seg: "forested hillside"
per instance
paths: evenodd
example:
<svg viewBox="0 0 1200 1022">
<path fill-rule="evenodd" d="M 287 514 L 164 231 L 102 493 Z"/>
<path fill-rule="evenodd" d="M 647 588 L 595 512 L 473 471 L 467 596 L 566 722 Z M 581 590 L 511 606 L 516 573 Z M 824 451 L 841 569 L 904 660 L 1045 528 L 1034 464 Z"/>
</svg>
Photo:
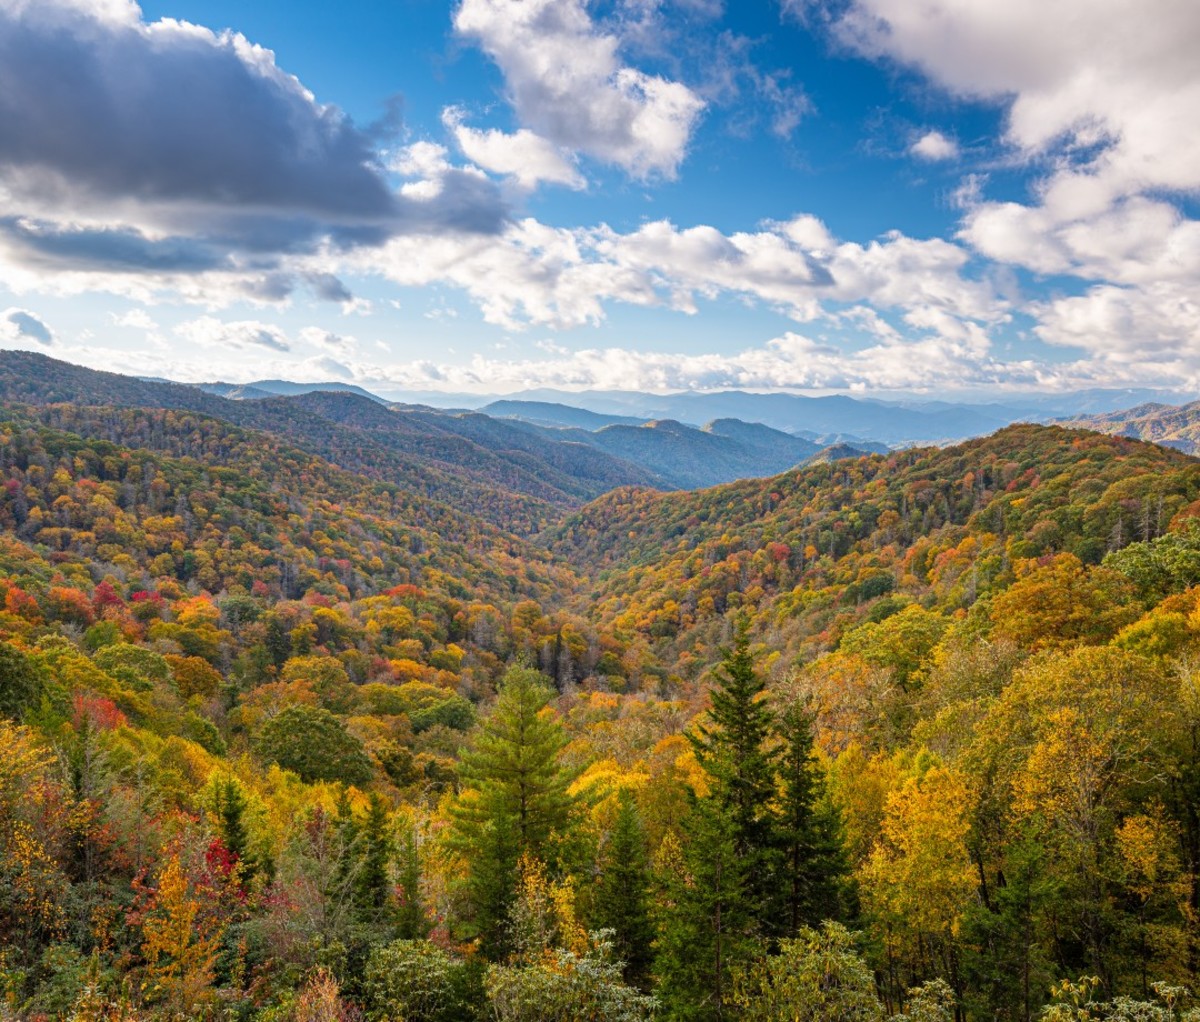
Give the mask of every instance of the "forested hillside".
<svg viewBox="0 0 1200 1022">
<path fill-rule="evenodd" d="M 1158 403 L 1140 405 L 1121 412 L 1115 412 L 1079 419 L 1074 424 L 1082 427 L 1116 435 L 1135 437 L 1194 454 L 1200 446 L 1200 401 L 1178 406 Z"/>
<path fill-rule="evenodd" d="M 152 408 L 157 391 L 111 389 L 89 396 L 25 377 L 8 364 L 0 429 L 0 1017 L 93 1020 L 648 1020 L 1196 1020 L 1200 915 L 1200 461 L 1143 442 L 1054 427 L 1017 426 L 963 445 L 838 460 L 707 490 L 673 493 L 622 486 L 584 506 L 574 468 L 532 445 L 500 471 L 486 437 L 517 426 L 469 416 L 437 442 L 484 460 L 403 461 L 388 439 L 394 416 L 428 439 L 426 415 L 328 394 Z M 631 481 L 597 460 L 588 486 Z M 318 421 L 328 431 L 305 439 L 285 423 Z"/>
</svg>

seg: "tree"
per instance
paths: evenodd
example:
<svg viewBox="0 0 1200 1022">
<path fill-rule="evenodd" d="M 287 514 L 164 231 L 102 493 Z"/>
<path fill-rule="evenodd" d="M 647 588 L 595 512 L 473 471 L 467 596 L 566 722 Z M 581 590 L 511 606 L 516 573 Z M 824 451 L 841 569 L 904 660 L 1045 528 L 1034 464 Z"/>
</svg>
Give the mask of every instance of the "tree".
<svg viewBox="0 0 1200 1022">
<path fill-rule="evenodd" d="M 682 864 L 666 881 L 668 910 L 664 913 L 656 963 L 664 1002 L 678 1018 L 720 1020 L 726 1016 L 731 970 L 744 960 L 766 929 L 776 878 L 775 818 L 771 807 L 776 795 L 776 761 L 769 742 L 774 722 L 770 706 L 763 697 L 764 684 L 755 669 L 745 620 L 739 623 L 733 647 L 724 651 L 707 721 L 687 736 L 707 780 L 709 794 L 693 798 L 683 828 Z"/>
<path fill-rule="evenodd" d="M 612 960 L 610 946 L 602 942 L 584 955 L 558 949 L 534 964 L 488 967 L 486 986 L 492 1017 L 498 1022 L 612 1022 L 648 1022 L 653 1016 L 655 1001 L 622 981 L 620 963 Z"/>
<path fill-rule="evenodd" d="M 36 706 L 40 700 L 44 685 L 42 676 L 33 660 L 8 643 L 0 642 L 0 715 L 18 720 L 26 710 Z"/>
<path fill-rule="evenodd" d="M 356 901 L 360 919 L 364 922 L 377 924 L 382 921 L 389 903 L 391 888 L 388 870 L 393 851 L 393 843 L 388 830 L 389 823 L 387 806 L 380 794 L 372 793 L 366 816 L 356 837 L 360 843 L 360 863 L 356 879 Z"/>
<path fill-rule="evenodd" d="M 559 861 L 558 846 L 570 818 L 575 799 L 567 791 L 572 776 L 558 761 L 567 739 L 560 722 L 547 707 L 553 692 L 543 674 L 527 668 L 513 668 L 505 674 L 494 709 L 477 734 L 472 748 L 463 752 L 460 773 L 465 788 L 451 808 L 450 848 L 462 857 L 465 874 L 463 882 L 474 913 L 472 935 L 480 937 L 485 952 L 495 955 L 508 946 L 503 926 L 517 881 L 518 863 L 526 854 L 554 868 Z"/>
<path fill-rule="evenodd" d="M 158 885 L 152 896 L 150 906 L 142 925 L 144 940 L 142 951 L 148 966 L 147 987 L 152 996 L 165 1002 L 172 1013 L 179 1017 L 193 1017 L 200 1006 L 211 998 L 220 930 L 184 870 L 178 851 L 174 851 L 167 858 L 158 875 Z"/>
<path fill-rule="evenodd" d="M 262 724 L 254 738 L 255 750 L 262 758 L 294 772 L 307 782 L 322 781 L 339 781 L 349 784 L 361 784 L 369 780 L 373 772 L 371 763 L 361 742 L 347 732 L 341 721 L 327 709 L 293 704 Z"/>
<path fill-rule="evenodd" d="M 258 868 L 258 864 L 251 850 L 249 834 L 246 826 L 245 815 L 248 804 L 240 783 L 232 775 L 214 780 L 213 793 L 213 803 L 221 842 L 240 868 L 240 877 L 245 883 L 252 879 Z"/>
<path fill-rule="evenodd" d="M 776 840 L 779 853 L 779 881 L 776 885 L 783 903 L 782 910 L 775 912 L 774 928 L 790 937 L 796 937 L 802 925 L 814 925 L 841 915 L 841 882 L 846 870 L 837 811 L 826 795 L 824 778 L 813 754 L 812 717 L 803 703 L 794 702 L 778 713 L 776 731 L 783 750 L 780 759 L 780 801 L 776 827 Z"/>
<path fill-rule="evenodd" d="M 627 982 L 644 982 L 647 976 L 654 932 L 647 901 L 650 881 L 649 865 L 644 830 L 633 795 L 627 788 L 619 793 L 616 817 L 600 857 L 600 876 L 595 895 L 595 918 L 598 928 L 611 931 L 614 953 L 625 965 L 624 974 Z"/>
<path fill-rule="evenodd" d="M 769 743 L 774 726 L 774 714 L 764 695 L 765 683 L 756 671 L 749 646 L 748 623 L 743 619 L 739 624 L 733 648 L 724 651 L 722 661 L 715 673 L 718 683 L 711 693 L 710 723 L 702 723 L 686 735 L 700 764 L 710 778 L 711 795 L 730 821 L 735 852 L 744 859 L 764 890 L 770 883 L 764 874 L 773 825 L 771 806 L 776 790 L 776 756 Z"/>
<path fill-rule="evenodd" d="M 875 992 L 874 975 L 854 946 L 855 936 L 838 923 L 826 921 L 819 930 L 803 927 L 796 938 L 782 940 L 778 954 L 759 957 L 738 971 L 732 1001 L 740 1010 L 738 1018 L 749 1022 L 880 1022 L 884 1013 Z"/>
</svg>

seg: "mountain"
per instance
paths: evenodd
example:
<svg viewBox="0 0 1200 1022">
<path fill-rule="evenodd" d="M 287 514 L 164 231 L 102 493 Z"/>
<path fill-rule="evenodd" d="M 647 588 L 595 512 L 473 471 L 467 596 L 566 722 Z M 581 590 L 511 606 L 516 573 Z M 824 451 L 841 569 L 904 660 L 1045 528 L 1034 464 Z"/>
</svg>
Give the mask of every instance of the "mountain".
<svg viewBox="0 0 1200 1022">
<path fill-rule="evenodd" d="M 534 424 L 574 428 L 595 431 L 607 425 L 639 425 L 647 420 L 635 417 L 603 414 L 578 407 L 553 402 L 498 400 L 482 406 L 477 411 L 490 416 L 500 418 L 517 418 Z"/>
<path fill-rule="evenodd" d="M 703 427 L 703 431 L 730 439 L 785 464 L 778 471 L 785 470 L 815 453 L 819 447 L 807 439 L 769 427 L 757 422 L 745 422 L 739 419 L 725 418 L 712 420 Z"/>
<path fill-rule="evenodd" d="M 829 445 L 819 450 L 804 461 L 805 466 L 823 464 L 848 458 L 862 457 L 868 454 L 876 452 L 857 447 L 847 443 L 842 442 Z"/>
<path fill-rule="evenodd" d="M 1160 534 L 1200 496 L 1200 462 L 1181 453 L 1133 440 L 1052 426 L 1018 425 L 950 448 L 916 448 L 801 467 L 772 478 L 745 480 L 701 491 L 670 493 L 618 489 L 572 513 L 542 538 L 551 552 L 569 561 L 580 576 L 596 580 L 588 597 L 601 625 L 648 644 L 668 671 L 687 677 L 692 664 L 709 663 L 722 641 L 726 612 L 736 607 L 765 631 L 788 665 L 820 651 L 835 621 L 855 622 L 870 612 L 869 600 L 894 591 L 953 611 L 970 605 L 991 587 L 1002 588 L 1012 582 L 1012 561 L 1068 551 L 1088 563 L 1098 562 L 1115 543 Z M 911 557 L 918 557 L 921 582 L 914 586 Z"/>
<path fill-rule="evenodd" d="M 468 509 L 510 529 L 531 534 L 547 524 L 561 508 L 578 505 L 616 485 L 655 485 L 662 482 L 647 470 L 580 445 L 551 437 L 532 439 L 521 429 L 481 417 L 471 419 L 430 411 L 398 411 L 350 391 L 318 391 L 253 400 L 231 400 L 185 385 L 156 383 L 83 368 L 32 352 L 0 351 L 0 400 L 40 405 L 64 402 L 79 405 L 188 410 L 243 427 L 268 432 L 343 468 L 401 486 L 415 494 Z"/>
<path fill-rule="evenodd" d="M 1154 402 L 1143 404 L 1121 411 L 1072 420 L 1069 424 L 1116 435 L 1134 437 L 1194 454 L 1200 453 L 1200 401 L 1178 406 Z"/>
<path fill-rule="evenodd" d="M 1054 426 L 1017 425 L 966 443 L 820 461 L 773 476 L 680 493 L 623 485 L 582 506 L 539 504 L 552 523 L 534 541 L 520 536 L 529 506 L 487 479 L 507 473 L 529 485 L 565 487 L 575 465 L 618 465 L 597 447 L 553 436 L 608 436 L 685 456 L 792 456 L 801 440 L 749 423 L 610 425 L 594 433 L 415 407 L 392 409 L 351 393 L 320 392 L 239 402 L 81 371 L 44 359 L 0 357 L 0 393 L 26 391 L 39 401 L 0 403 L 0 930 L 5 942 L 6 1019 L 417 1018 L 577 1018 L 649 1022 L 656 1003 L 621 981 L 621 964 L 583 935 L 626 922 L 610 905 L 633 905 L 643 962 L 657 946 L 730 950 L 746 1017 L 777 1018 L 781 991 L 811 1017 L 883 1019 L 917 977 L 936 977 L 910 996 L 908 1018 L 1046 1019 L 1048 997 L 1091 990 L 1069 976 L 1110 976 L 1081 1013 L 1094 1020 L 1187 1018 L 1146 1000 L 1147 977 L 1195 983 L 1187 898 L 1196 885 L 1194 661 L 1200 648 L 1200 460 L 1137 440 Z M 727 880 L 743 798 L 760 807 L 747 845 L 766 892 L 736 916 L 768 934 L 788 912 L 772 894 L 823 892 L 798 940 L 719 943 L 742 887 Z M 479 935 L 494 905 L 536 922 L 535 953 L 517 961 Z M 711 975 L 676 954 L 660 956 L 644 982 L 662 1001 Z M 546 860 L 517 861 L 512 842 L 530 769 Z M 267 424 L 259 430 L 192 408 L 40 401 L 46 394 L 87 396 L 188 401 Z M 361 472 L 313 453 L 348 443 Z M 1098 917 L 1106 929 L 1097 946 L 1076 938 Z M 407 487 L 381 478 L 405 463 L 414 474 Z"/>
<path fill-rule="evenodd" d="M 214 383 L 195 384 L 196 388 L 204 392 L 232 400 L 254 400 L 266 398 L 273 396 L 272 392 L 247 384 L 246 385 L 218 382 Z M 170 382 L 168 381 L 150 381 L 154 382 Z"/>
<path fill-rule="evenodd" d="M 221 383 L 205 384 L 197 385 L 202 389 L 225 396 L 245 399 L 268 395 L 285 396 L 294 396 L 317 392 L 326 392 L 349 393 L 380 403 L 387 403 L 385 399 L 359 386 L 337 382 L 327 382 L 304 384 L 280 380 L 259 380 L 243 385 L 233 385 Z M 222 392 L 222 388 L 233 388 L 233 392 Z"/>
</svg>

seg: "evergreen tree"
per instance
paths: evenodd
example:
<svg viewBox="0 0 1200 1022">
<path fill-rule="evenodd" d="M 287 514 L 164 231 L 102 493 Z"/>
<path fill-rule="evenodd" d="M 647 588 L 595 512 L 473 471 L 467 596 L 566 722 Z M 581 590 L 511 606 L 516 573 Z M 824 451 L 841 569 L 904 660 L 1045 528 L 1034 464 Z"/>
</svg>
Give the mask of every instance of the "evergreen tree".
<svg viewBox="0 0 1200 1022">
<path fill-rule="evenodd" d="M 758 921 L 749 892 L 751 875 L 748 860 L 737 853 L 733 821 L 714 798 L 693 798 L 691 809 L 682 825 L 681 860 L 665 873 L 658 915 L 659 932 L 653 968 L 658 981 L 656 992 L 667 1018 L 681 1022 L 720 1022 L 730 1015 L 731 978 L 757 950 Z"/>
<path fill-rule="evenodd" d="M 827 799 L 820 767 L 813 755 L 812 717 L 803 703 L 792 703 L 776 716 L 776 731 L 782 750 L 779 763 L 781 796 L 776 825 L 778 880 L 776 888 L 782 909 L 772 914 L 773 929 L 787 937 L 796 937 L 803 926 L 815 926 L 823 921 L 838 918 L 843 914 L 841 892 L 847 868 L 842 849 L 836 807 Z"/>
<path fill-rule="evenodd" d="M 216 780 L 214 805 L 221 842 L 241 867 L 242 882 L 249 882 L 257 870 L 258 865 L 251 851 L 249 835 L 245 822 L 247 801 L 237 780 L 231 776 Z"/>
<path fill-rule="evenodd" d="M 643 825 L 632 793 L 624 789 L 620 792 L 617 814 L 601 858 L 601 871 L 595 899 L 595 919 L 598 928 L 611 930 L 614 954 L 624 963 L 624 976 L 627 982 L 641 984 L 646 981 L 654 932 L 648 909 L 649 866 Z"/>
<path fill-rule="evenodd" d="M 674 908 L 664 919 L 655 966 L 662 983 L 662 996 L 672 1018 L 721 1021 L 728 1014 L 729 976 L 752 952 L 759 938 L 769 931 L 768 918 L 774 902 L 776 825 L 773 806 L 776 796 L 776 758 L 770 741 L 775 720 L 750 650 L 747 623 L 738 624 L 734 646 L 723 652 L 707 722 L 687 735 L 701 766 L 709 776 L 710 794 L 704 798 L 694 797 L 683 825 L 683 867 L 669 883 L 668 899 Z"/>
<path fill-rule="evenodd" d="M 762 698 L 766 685 L 755 669 L 749 645 L 748 624 L 744 618 L 738 623 L 734 646 L 723 651 L 722 663 L 714 673 L 719 684 L 712 692 L 708 721 L 686 735 L 700 764 L 712 780 L 712 796 L 730 819 L 735 850 L 741 857 L 759 860 L 771 845 L 772 819 L 771 805 L 776 793 L 776 757 L 769 742 L 774 726 L 774 714 L 768 701 Z"/>
<path fill-rule="evenodd" d="M 428 935 L 429 927 L 425 914 L 425 907 L 421 891 L 421 859 L 416 827 L 412 825 L 406 829 L 397 849 L 398 881 L 400 900 L 397 916 L 397 932 L 401 939 L 412 940 L 423 939 Z"/>
<path fill-rule="evenodd" d="M 465 788 L 451 809 L 453 826 L 449 845 L 463 856 L 467 873 L 464 882 L 475 913 L 473 929 L 486 953 L 494 956 L 506 949 L 505 919 L 515 891 L 518 861 L 525 853 L 555 869 L 558 863 L 558 843 L 570 817 L 573 801 L 567 790 L 572 776 L 557 761 L 567 739 L 559 720 L 545 711 L 553 692 L 543 674 L 527 668 L 513 668 L 505 674 L 494 710 L 477 733 L 473 748 L 463 751 L 460 773 Z"/>
<path fill-rule="evenodd" d="M 356 874 L 355 897 L 360 919 L 367 923 L 381 923 L 386 915 L 390 899 L 389 865 L 392 854 L 392 841 L 388 829 L 388 805 L 378 793 L 371 795 L 367 814 L 359 830 L 358 837 L 359 866 Z"/>
</svg>

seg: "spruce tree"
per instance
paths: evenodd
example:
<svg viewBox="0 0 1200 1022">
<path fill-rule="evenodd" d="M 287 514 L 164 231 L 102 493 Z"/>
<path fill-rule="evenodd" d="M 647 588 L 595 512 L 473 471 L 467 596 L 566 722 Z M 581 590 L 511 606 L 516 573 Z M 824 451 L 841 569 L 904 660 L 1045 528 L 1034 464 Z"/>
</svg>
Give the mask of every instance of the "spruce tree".
<svg viewBox="0 0 1200 1022">
<path fill-rule="evenodd" d="M 681 861 L 664 874 L 659 907 L 659 931 L 653 968 L 659 983 L 655 991 L 667 1018 L 681 1022 L 718 1022 L 730 1016 L 731 977 L 752 957 L 757 945 L 758 921 L 749 892 L 751 875 L 747 859 L 737 853 L 733 820 L 714 798 L 694 798 L 682 825 Z"/>
<path fill-rule="evenodd" d="M 640 985 L 646 982 L 654 933 L 649 913 L 648 898 L 650 875 L 645 834 L 636 803 L 631 792 L 623 788 L 618 797 L 618 807 L 612 830 L 601 854 L 600 876 L 595 895 L 595 921 L 598 928 L 611 930 L 614 953 L 624 962 L 624 976 L 627 982 Z"/>
<path fill-rule="evenodd" d="M 400 902 L 397 914 L 397 932 L 400 939 L 415 940 L 426 938 L 430 929 L 425 913 L 425 907 L 421 891 L 421 859 L 415 824 L 406 829 L 397 849 L 398 883 Z"/>
<path fill-rule="evenodd" d="M 527 854 L 553 868 L 557 866 L 557 844 L 569 821 L 573 800 L 567 791 L 572 776 L 559 764 L 559 754 L 568 740 L 558 719 L 544 712 L 554 692 L 540 671 L 516 667 L 505 674 L 494 710 L 478 731 L 472 748 L 461 753 L 460 776 L 464 789 L 452 807 L 450 846 L 462 855 L 466 871 L 464 881 L 474 912 L 474 932 L 486 954 L 494 956 L 506 950 L 505 919 L 514 894 L 519 860 Z"/>
<path fill-rule="evenodd" d="M 738 625 L 733 647 L 724 651 L 706 723 L 687 735 L 699 763 L 708 776 L 710 792 L 705 798 L 693 797 L 684 825 L 682 873 L 669 881 L 667 896 L 673 907 L 661 930 L 655 969 L 662 982 L 661 995 L 672 1018 L 719 1021 L 727 1016 L 730 975 L 751 954 L 757 941 L 769 932 L 768 917 L 775 901 L 776 820 L 773 807 L 776 797 L 776 758 L 772 744 L 773 712 L 763 696 L 765 684 L 755 670 L 745 620 Z"/>
<path fill-rule="evenodd" d="M 802 928 L 843 916 L 841 894 L 846 868 L 840 838 L 840 827 L 836 810 L 826 796 L 824 780 L 813 752 L 812 716 L 802 703 L 792 703 L 777 714 L 776 733 L 783 751 L 779 761 L 781 794 L 776 826 L 778 879 L 776 887 L 782 905 L 773 915 L 773 930 L 781 936 L 795 937 Z"/>
<path fill-rule="evenodd" d="M 222 844 L 241 866 L 242 882 L 249 883 L 256 871 L 258 865 L 251 851 L 249 837 L 245 822 L 247 801 L 237 780 L 232 777 L 226 777 L 216 782 L 215 795 L 215 807 L 219 832 Z"/>
<path fill-rule="evenodd" d="M 355 901 L 360 921 L 371 924 L 383 923 L 388 913 L 391 887 L 389 876 L 389 867 L 393 849 L 388 827 L 388 806 L 380 795 L 373 793 L 370 798 L 368 811 L 357 835 L 359 863 L 355 878 Z"/>
</svg>

